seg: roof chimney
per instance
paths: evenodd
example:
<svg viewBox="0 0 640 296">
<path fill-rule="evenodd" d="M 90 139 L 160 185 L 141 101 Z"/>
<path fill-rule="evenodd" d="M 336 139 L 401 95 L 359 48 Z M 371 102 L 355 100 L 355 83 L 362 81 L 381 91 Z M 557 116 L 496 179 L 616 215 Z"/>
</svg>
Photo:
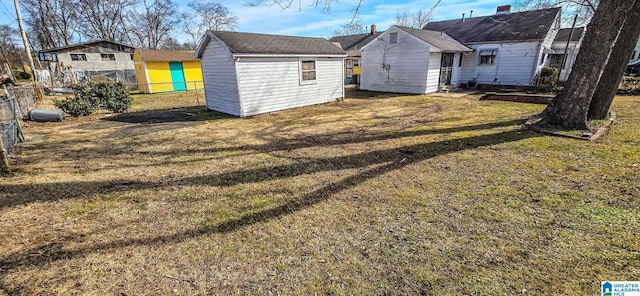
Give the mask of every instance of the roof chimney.
<svg viewBox="0 0 640 296">
<path fill-rule="evenodd" d="M 372 24 L 371 27 L 371 33 L 372 35 L 378 32 L 376 30 L 376 25 L 374 24 Z"/>
<path fill-rule="evenodd" d="M 465 18 L 465 13 L 462 13 L 462 20 L 460 21 L 464 22 Z"/>
<path fill-rule="evenodd" d="M 509 14 L 511 10 L 511 5 L 504 5 L 502 6 L 498 6 L 496 11 L 496 15 Z"/>
<path fill-rule="evenodd" d="M 471 10 L 469 16 L 469 18 L 471 18 L 473 13 L 473 10 Z"/>
</svg>

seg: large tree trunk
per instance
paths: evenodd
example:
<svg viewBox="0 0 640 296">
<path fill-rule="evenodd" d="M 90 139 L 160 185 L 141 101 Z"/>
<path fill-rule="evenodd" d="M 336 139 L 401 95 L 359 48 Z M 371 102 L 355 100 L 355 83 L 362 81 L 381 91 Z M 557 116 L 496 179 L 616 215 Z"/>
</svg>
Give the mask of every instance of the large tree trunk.
<svg viewBox="0 0 640 296">
<path fill-rule="evenodd" d="M 588 27 L 582 47 L 577 56 L 575 64 L 562 92 L 547 106 L 542 115 L 542 122 L 576 129 L 587 129 L 587 113 L 602 70 L 625 19 L 625 13 L 634 7 L 636 0 L 611 0 L 602 2 L 598 7 L 591 22 Z"/>
<path fill-rule="evenodd" d="M 588 113 L 588 120 L 597 120 L 606 118 L 624 72 L 635 47 L 637 41 L 640 36 L 640 1 L 637 1 L 632 10 L 628 12 L 625 21 L 615 45 L 612 50 L 607 64 L 604 69 L 591 102 Z"/>
</svg>

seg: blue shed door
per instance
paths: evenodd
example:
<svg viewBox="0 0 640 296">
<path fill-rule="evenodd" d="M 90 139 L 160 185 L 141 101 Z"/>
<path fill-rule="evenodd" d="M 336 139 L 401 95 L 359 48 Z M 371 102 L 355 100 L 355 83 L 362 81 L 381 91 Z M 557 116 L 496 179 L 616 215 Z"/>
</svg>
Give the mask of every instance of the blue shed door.
<svg viewBox="0 0 640 296">
<path fill-rule="evenodd" d="M 169 62 L 170 69 L 172 82 L 173 82 L 173 87 L 174 91 L 182 91 L 186 90 L 186 86 L 184 73 L 183 70 L 183 66 L 181 62 Z"/>
</svg>

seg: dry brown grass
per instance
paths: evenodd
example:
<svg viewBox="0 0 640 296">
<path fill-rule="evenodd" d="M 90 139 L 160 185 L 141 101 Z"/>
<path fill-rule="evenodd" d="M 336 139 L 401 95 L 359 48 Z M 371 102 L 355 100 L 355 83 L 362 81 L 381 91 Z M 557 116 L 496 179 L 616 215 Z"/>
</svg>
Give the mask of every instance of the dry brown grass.
<svg viewBox="0 0 640 296">
<path fill-rule="evenodd" d="M 130 114 L 68 119 L 60 123 L 31 123 L 26 131 L 28 138 L 16 155 L 18 171 L 2 178 L 0 202 L 0 294 L 120 294 L 124 295 L 201 294 L 434 294 L 494 295 L 499 294 L 597 294 L 602 280 L 637 280 L 640 270 L 639 214 L 640 180 L 640 97 L 618 97 L 615 102 L 619 123 L 598 143 L 548 137 L 519 130 L 526 117 L 538 113 L 543 106 L 478 100 L 479 96 L 448 98 L 363 94 L 335 103 L 240 119 L 194 107 L 191 100 L 168 95 L 137 98 Z"/>
</svg>

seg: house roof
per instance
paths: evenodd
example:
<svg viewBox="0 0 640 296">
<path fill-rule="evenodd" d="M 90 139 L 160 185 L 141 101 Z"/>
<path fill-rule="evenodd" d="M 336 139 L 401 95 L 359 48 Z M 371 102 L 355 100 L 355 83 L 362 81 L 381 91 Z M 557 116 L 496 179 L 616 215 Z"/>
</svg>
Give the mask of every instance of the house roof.
<svg viewBox="0 0 640 296">
<path fill-rule="evenodd" d="M 90 46 L 96 44 L 105 42 L 106 43 L 110 43 L 115 45 L 124 47 L 128 48 L 132 50 L 136 48 L 135 47 L 121 43 L 113 41 L 107 40 L 94 40 L 96 41 L 84 42 L 86 43 L 81 43 L 65 46 L 53 48 L 42 50 L 39 52 L 54 52 L 64 50 L 69 50 L 75 48 L 82 48 Z"/>
<path fill-rule="evenodd" d="M 564 41 L 565 42 L 569 40 L 569 36 L 571 35 L 571 28 L 562 28 L 564 29 L 560 29 L 555 38 L 554 42 L 560 42 Z M 585 28 L 583 27 L 578 27 L 580 28 L 575 28 L 571 37 L 571 41 L 579 41 L 582 36 L 583 33 Z"/>
<path fill-rule="evenodd" d="M 379 36 L 383 32 L 378 32 L 371 34 L 370 33 L 364 34 L 358 34 L 332 37 L 330 40 L 332 42 L 338 42 L 344 50 L 348 51 L 353 50 L 358 50 L 368 43 L 372 40 Z"/>
<path fill-rule="evenodd" d="M 144 61 L 185 61 L 198 60 L 194 55 L 195 51 L 175 50 L 154 50 L 138 48 L 136 50 Z"/>
<path fill-rule="evenodd" d="M 499 42 L 508 41 L 543 40 L 560 12 L 560 8 L 550 8 L 538 10 L 496 15 L 468 18 L 463 21 L 460 19 L 441 21 L 428 23 L 423 29 L 444 32 L 460 42 L 465 43 Z"/>
<path fill-rule="evenodd" d="M 361 56 L 361 48 L 382 34 L 384 32 L 378 32 L 371 34 L 372 33 L 364 34 L 359 34 L 340 36 L 331 37 L 330 41 L 339 43 L 342 48 L 348 53 L 348 56 Z"/>
<path fill-rule="evenodd" d="M 444 51 L 471 52 L 472 50 L 451 37 L 447 34 L 443 32 L 406 27 L 400 26 L 395 26 L 398 28 Z"/>
<path fill-rule="evenodd" d="M 295 54 L 308 55 L 319 54 L 340 55 L 344 56 L 346 52 L 328 40 L 323 38 L 303 37 L 250 33 L 221 31 L 207 31 L 211 34 L 224 43 L 232 53 L 247 54 Z M 198 54 L 201 54 L 199 49 Z"/>
</svg>

